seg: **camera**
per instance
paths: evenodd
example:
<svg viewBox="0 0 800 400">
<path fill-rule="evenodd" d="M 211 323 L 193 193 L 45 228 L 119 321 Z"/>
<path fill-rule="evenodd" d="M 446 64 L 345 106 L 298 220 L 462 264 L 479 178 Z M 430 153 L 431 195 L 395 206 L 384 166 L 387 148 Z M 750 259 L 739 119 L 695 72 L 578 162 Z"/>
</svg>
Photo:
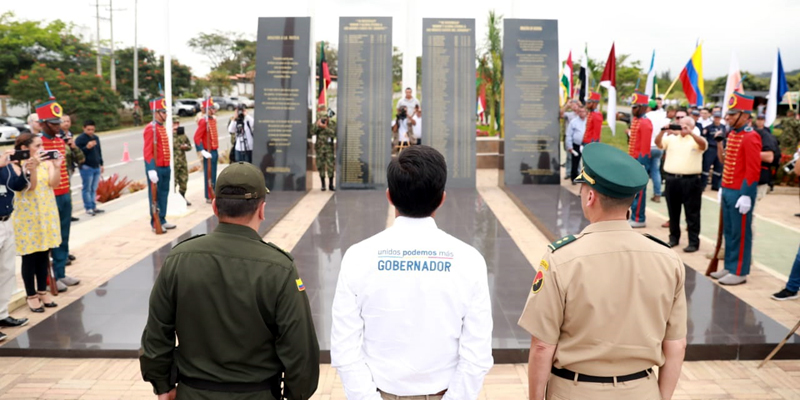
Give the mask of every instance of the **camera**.
<svg viewBox="0 0 800 400">
<path fill-rule="evenodd" d="M 328 121 L 328 118 L 326 117 L 322 117 L 324 118 L 321 118 L 320 122 L 323 124 L 327 125 Z"/>
<path fill-rule="evenodd" d="M 668 127 L 665 127 L 661 128 L 662 131 L 667 130 L 674 130 L 679 131 L 682 129 L 680 124 L 669 124 Z"/>
<path fill-rule="evenodd" d="M 185 133 L 185 128 L 183 126 L 179 126 L 177 129 L 177 135 L 184 135 Z"/>
<path fill-rule="evenodd" d="M 61 155 L 59 151 L 57 150 L 50 150 L 42 152 L 42 160 L 54 160 L 59 159 Z"/>
<path fill-rule="evenodd" d="M 407 111 L 404 107 L 396 116 L 397 119 L 403 119 L 407 118 Z"/>
<path fill-rule="evenodd" d="M 726 139 L 726 133 L 723 131 L 721 130 L 717 132 L 713 138 L 714 140 L 715 141 L 719 143 Z"/>
</svg>

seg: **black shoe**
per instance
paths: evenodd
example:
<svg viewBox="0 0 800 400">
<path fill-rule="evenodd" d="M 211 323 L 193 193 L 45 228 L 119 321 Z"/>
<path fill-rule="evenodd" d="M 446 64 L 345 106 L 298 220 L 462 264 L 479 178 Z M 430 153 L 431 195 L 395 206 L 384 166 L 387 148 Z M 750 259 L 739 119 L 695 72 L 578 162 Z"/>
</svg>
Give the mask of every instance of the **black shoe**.
<svg viewBox="0 0 800 400">
<path fill-rule="evenodd" d="M 793 215 L 796 217 L 800 217 L 800 213 L 797 213 Z"/>
<path fill-rule="evenodd" d="M 93 211 L 95 212 L 93 213 L 100 214 L 105 212 L 105 210 L 99 209 L 97 209 L 95 208 Z"/>
<path fill-rule="evenodd" d="M 329 188 L 331 191 L 335 191 L 334 182 L 334 178 L 330 177 L 332 178 L 329 178 Z"/>
<path fill-rule="evenodd" d="M 28 324 L 28 320 L 27 318 L 17 319 L 9 316 L 7 318 L 0 320 L 0 327 L 20 327 L 24 326 Z"/>
<path fill-rule="evenodd" d="M 70 254 L 68 254 L 68 260 L 73 261 L 77 260 L 76 259 L 76 257 L 74 255 Z"/>
<path fill-rule="evenodd" d="M 690 245 L 686 247 L 682 250 L 686 253 L 692 253 L 698 251 L 698 246 L 694 245 Z"/>
<path fill-rule="evenodd" d="M 669 244 L 669 246 L 674 248 L 678 246 L 679 242 L 675 241 L 671 241 L 670 239 Z"/>
<path fill-rule="evenodd" d="M 75 217 L 71 217 L 71 222 L 74 222 L 79 221 L 79 218 Z"/>
<path fill-rule="evenodd" d="M 68 259 L 65 263 L 65 266 L 70 266 L 72 265 L 72 261 Z"/>
<path fill-rule="evenodd" d="M 7 337 L 8 336 L 4 333 L 0 332 L 0 341 L 2 341 L 6 339 Z"/>
<path fill-rule="evenodd" d="M 780 292 L 776 293 L 771 296 L 773 300 L 783 301 L 787 300 L 796 299 L 800 296 L 798 296 L 798 292 L 792 292 L 784 288 Z"/>
<path fill-rule="evenodd" d="M 325 178 L 323 177 L 321 177 L 321 191 L 326 191 L 326 185 Z"/>
</svg>

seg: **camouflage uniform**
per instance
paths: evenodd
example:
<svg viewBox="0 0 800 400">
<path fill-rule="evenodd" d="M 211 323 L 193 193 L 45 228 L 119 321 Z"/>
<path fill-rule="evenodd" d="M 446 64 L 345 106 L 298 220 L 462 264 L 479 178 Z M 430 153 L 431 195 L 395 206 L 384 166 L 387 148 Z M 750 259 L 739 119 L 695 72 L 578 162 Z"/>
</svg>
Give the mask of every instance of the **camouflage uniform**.
<svg viewBox="0 0 800 400">
<path fill-rule="evenodd" d="M 787 149 L 791 151 L 796 149 L 798 144 L 800 141 L 800 120 L 792 118 L 784 118 L 781 122 L 782 133 L 779 137 L 780 145 L 781 149 Z"/>
<path fill-rule="evenodd" d="M 322 190 L 325 190 L 325 180 L 326 174 L 329 178 L 330 186 L 331 190 L 335 190 L 333 183 L 335 167 L 335 152 L 334 141 L 336 137 L 335 125 L 329 119 L 328 126 L 324 128 L 314 124 L 314 133 L 317 137 L 315 145 L 316 161 L 316 165 L 322 181 Z"/>
<path fill-rule="evenodd" d="M 78 167 L 85 162 L 85 156 L 81 150 L 76 148 L 74 149 L 69 146 L 65 146 L 66 150 L 65 158 L 65 162 L 67 166 L 68 172 L 70 177 L 72 176 L 76 167 Z"/>
<path fill-rule="evenodd" d="M 176 184 L 179 189 L 179 193 L 184 197 L 187 190 L 187 185 L 189 172 L 186 153 L 192 150 L 192 145 L 190 139 L 185 135 L 179 135 L 176 133 L 173 134 L 173 143 L 174 165 Z"/>
</svg>

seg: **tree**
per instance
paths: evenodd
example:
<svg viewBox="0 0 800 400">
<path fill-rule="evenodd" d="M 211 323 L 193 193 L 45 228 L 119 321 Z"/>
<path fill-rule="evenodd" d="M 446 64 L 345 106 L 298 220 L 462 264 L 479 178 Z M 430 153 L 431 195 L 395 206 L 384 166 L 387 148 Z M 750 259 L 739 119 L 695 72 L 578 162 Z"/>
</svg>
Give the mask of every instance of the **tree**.
<svg viewBox="0 0 800 400">
<path fill-rule="evenodd" d="M 16 21 L 13 13 L 7 12 L 0 15 L 0 93 L 5 93 L 8 89 L 8 85 L 10 80 L 24 70 L 30 69 L 35 63 L 45 63 L 54 68 L 60 68 L 66 71 L 73 70 L 89 72 L 94 54 L 90 44 L 81 41 L 73 32 L 74 26 L 58 20 L 45 24 L 39 21 Z"/>
<path fill-rule="evenodd" d="M 393 87 L 401 87 L 402 92 L 402 80 L 403 70 L 402 72 L 403 64 L 403 53 L 401 53 L 398 47 L 394 46 L 392 50 L 392 81 Z"/>
<path fill-rule="evenodd" d="M 153 50 L 145 48 L 138 48 L 140 98 L 148 99 L 159 96 L 159 83 L 164 83 L 164 56 L 157 56 Z M 133 100 L 133 47 L 118 50 L 115 54 L 118 64 L 116 70 L 118 92 L 124 100 Z M 172 58 L 172 88 L 174 96 L 182 96 L 191 90 L 192 78 L 191 68 L 180 63 L 177 59 Z"/>
<path fill-rule="evenodd" d="M 65 73 L 58 69 L 49 68 L 42 63 L 33 66 L 30 70 L 25 70 L 16 75 L 9 83 L 9 93 L 17 103 L 29 103 L 34 105 L 48 100 L 48 95 L 45 85 L 46 81 L 49 85 L 53 94 L 64 109 L 64 114 L 73 116 L 79 120 L 92 119 L 97 123 L 98 129 L 102 130 L 116 127 L 119 123 L 118 109 L 120 105 L 120 98 L 110 87 L 109 83 L 99 76 L 80 72 Z"/>
<path fill-rule="evenodd" d="M 216 70 L 226 64 L 225 69 L 230 68 L 230 62 L 236 58 L 235 40 L 240 39 L 240 35 L 234 32 L 227 32 L 217 31 L 214 33 L 202 33 L 188 41 L 188 46 L 193 49 L 196 53 L 207 56 L 212 67 L 212 70 Z"/>
<path fill-rule="evenodd" d="M 490 121 L 497 121 L 498 131 L 503 135 L 503 110 L 501 109 L 502 99 L 503 77 L 503 70 L 502 59 L 503 55 L 502 46 L 502 15 L 498 15 L 494 10 L 490 10 L 487 22 L 487 33 L 481 54 L 478 58 L 477 75 L 486 85 L 486 103 L 487 113 Z M 489 123 L 490 134 L 494 134 L 496 130 L 493 123 Z"/>
<path fill-rule="evenodd" d="M 226 90 L 230 89 L 232 85 L 227 71 L 221 70 L 215 70 L 210 72 L 208 76 L 208 82 L 213 94 L 214 92 L 218 96 L 223 96 Z"/>
</svg>

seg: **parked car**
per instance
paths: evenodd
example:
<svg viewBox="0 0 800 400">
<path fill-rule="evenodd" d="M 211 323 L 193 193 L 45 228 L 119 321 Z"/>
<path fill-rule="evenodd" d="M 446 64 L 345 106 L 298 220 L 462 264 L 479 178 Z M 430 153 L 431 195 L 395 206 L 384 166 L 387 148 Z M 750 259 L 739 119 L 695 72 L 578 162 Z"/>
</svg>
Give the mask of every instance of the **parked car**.
<svg viewBox="0 0 800 400">
<path fill-rule="evenodd" d="M 199 101 L 195 99 L 178 99 L 177 102 L 180 102 L 184 104 L 190 104 L 194 106 L 195 110 L 196 113 L 201 111 L 201 104 L 202 100 Z"/>
<path fill-rule="evenodd" d="M 8 144 L 9 143 L 13 143 L 16 139 L 20 132 L 18 129 L 12 126 L 0 126 L 0 143 Z"/>
<path fill-rule="evenodd" d="M 24 129 L 30 130 L 30 126 L 26 122 L 26 121 L 19 118 L 13 117 L 0 117 L 0 126 L 13 127 L 17 129 L 20 133 Z"/>
<path fill-rule="evenodd" d="M 213 97 L 214 104 L 215 103 L 218 107 L 218 109 L 233 110 L 236 108 L 236 104 L 235 104 L 227 97 Z"/>
<path fill-rule="evenodd" d="M 231 100 L 238 105 L 238 104 L 242 104 L 247 108 L 254 108 L 254 101 L 248 98 L 248 97 L 241 96 L 238 96 L 234 97 L 230 97 Z"/>
<path fill-rule="evenodd" d="M 179 100 L 174 103 L 173 108 L 173 114 L 177 114 L 177 115 L 182 117 L 187 116 L 194 116 L 197 112 L 197 111 L 194 105 L 190 103 L 185 103 Z"/>
</svg>

